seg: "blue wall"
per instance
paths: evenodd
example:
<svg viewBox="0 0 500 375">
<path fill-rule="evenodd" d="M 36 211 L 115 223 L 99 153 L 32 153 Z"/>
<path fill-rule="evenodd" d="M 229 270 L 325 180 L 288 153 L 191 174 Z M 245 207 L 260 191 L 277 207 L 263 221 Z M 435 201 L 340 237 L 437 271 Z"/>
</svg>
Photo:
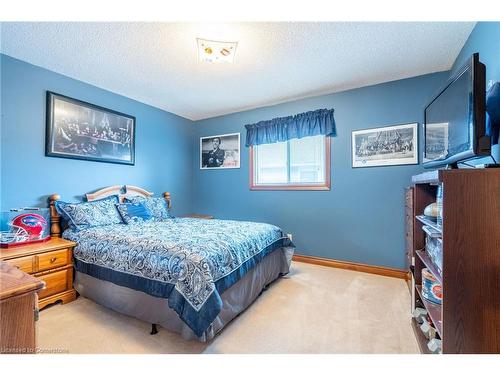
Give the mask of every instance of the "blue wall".
<svg viewBox="0 0 500 375">
<path fill-rule="evenodd" d="M 280 226 L 287 232 L 293 234 L 298 253 L 316 256 L 398 268 L 403 268 L 405 263 L 404 220 L 404 188 L 409 185 L 411 176 L 422 171 L 421 166 L 399 166 L 351 169 L 351 130 L 413 122 L 423 123 L 423 107 L 448 77 L 448 71 L 403 80 L 251 110 L 196 122 L 193 146 L 197 151 L 200 136 L 240 132 L 244 145 L 245 124 L 320 108 L 334 108 L 338 136 L 332 139 L 332 191 L 250 191 L 248 149 L 242 145 L 241 168 L 225 170 L 199 170 L 199 160 L 194 160 L 192 168 L 196 171 L 194 177 L 194 206 L 199 213 L 213 214 L 219 218 L 253 220 L 272 223 Z"/>
<path fill-rule="evenodd" d="M 487 71 L 487 80 L 500 81 L 500 22 L 479 22 L 476 25 L 454 63 L 451 71 L 454 71 L 460 67 L 474 52 L 479 52 L 481 61 L 486 65 Z"/>
<path fill-rule="evenodd" d="M 191 198 L 193 154 L 192 150 L 193 122 L 183 118 L 133 100 L 1 54 L 1 104 L 2 112 L 1 135 L 1 207 L 5 209 L 23 206 L 46 206 L 46 197 L 52 193 L 59 193 L 63 199 L 70 201 L 80 199 L 82 194 L 103 187 L 116 184 L 131 184 L 146 188 L 158 195 L 165 190 L 172 193 L 175 215 L 192 211 Z M 57 158 L 45 157 L 45 107 L 47 90 L 52 91 L 128 114 L 136 116 L 136 165 L 132 166 Z"/>
<path fill-rule="evenodd" d="M 453 65 L 452 71 L 458 70 L 473 53 L 479 52 L 480 59 L 486 66 L 487 89 L 489 80 L 495 82 L 500 81 L 500 22 L 479 22 L 473 30 L 464 46 L 458 56 Z M 500 145 L 497 144 L 492 147 L 492 153 L 496 160 L 500 162 Z M 486 163 L 491 162 L 491 158 L 485 158 L 477 161 L 479 163 Z"/>
</svg>

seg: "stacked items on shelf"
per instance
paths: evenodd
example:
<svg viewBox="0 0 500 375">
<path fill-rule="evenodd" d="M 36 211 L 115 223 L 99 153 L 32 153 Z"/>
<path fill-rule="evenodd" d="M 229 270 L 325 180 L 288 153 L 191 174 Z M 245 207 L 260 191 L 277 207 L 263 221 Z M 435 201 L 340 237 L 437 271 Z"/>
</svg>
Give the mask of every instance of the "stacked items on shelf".
<svg viewBox="0 0 500 375">
<path fill-rule="evenodd" d="M 441 284 L 435 276 L 430 272 L 428 268 L 422 268 L 422 297 L 428 301 L 435 304 L 441 305 L 442 297 L 442 288 Z"/>
<path fill-rule="evenodd" d="M 413 316 L 418 324 L 420 329 L 427 340 L 427 347 L 431 353 L 437 354 L 441 354 L 441 340 L 437 331 L 428 315 L 427 310 L 423 308 L 416 308 L 413 313 Z"/>
<path fill-rule="evenodd" d="M 422 229 L 425 233 L 425 251 L 432 264 L 426 264 L 429 269 L 428 271 L 440 280 L 442 275 L 442 263 L 443 259 L 442 248 L 443 250 L 442 241 L 442 189 L 440 184 L 437 190 L 437 201 L 428 205 L 424 211 L 424 215 L 417 216 L 417 219 L 424 224 Z"/>
<path fill-rule="evenodd" d="M 442 244 L 442 237 L 441 232 L 436 232 L 431 230 L 426 226 L 424 226 L 423 229 L 426 234 L 426 244 L 425 248 L 428 256 L 436 268 L 439 274 L 438 277 L 442 275 L 442 263 L 443 259 L 442 252 L 443 247 Z"/>
<path fill-rule="evenodd" d="M 427 348 L 432 353 L 442 353 L 442 348 L 440 334 L 441 334 L 440 319 L 441 314 L 440 307 L 442 299 L 442 234 L 441 226 L 442 224 L 442 203 L 440 198 L 442 197 L 442 189 L 438 187 L 437 202 L 429 204 L 425 209 L 423 215 L 417 216 L 417 219 L 424 224 L 422 228 L 425 233 L 425 250 L 420 250 L 416 252 L 426 267 L 422 268 L 421 273 L 422 286 L 416 287 L 425 308 L 418 307 L 414 310 L 413 315 L 418 324 L 420 329 L 427 340 Z"/>
</svg>

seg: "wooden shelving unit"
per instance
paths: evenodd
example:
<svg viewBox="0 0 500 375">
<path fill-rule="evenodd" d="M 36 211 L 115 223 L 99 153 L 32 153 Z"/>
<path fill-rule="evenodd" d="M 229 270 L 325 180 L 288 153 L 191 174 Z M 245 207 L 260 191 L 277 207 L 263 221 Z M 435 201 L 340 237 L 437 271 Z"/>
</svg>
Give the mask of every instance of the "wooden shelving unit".
<svg viewBox="0 0 500 375">
<path fill-rule="evenodd" d="M 412 295 L 412 306 L 425 308 L 442 342 L 442 353 L 500 353 L 500 231 L 498 227 L 500 220 L 500 169 L 460 169 L 427 172 L 412 178 L 412 218 L 407 218 L 411 226 L 410 252 L 412 256 L 414 289 Z M 425 250 L 425 238 L 424 225 L 428 225 L 441 232 L 443 247 L 442 273 L 440 273 Z M 421 270 L 426 267 L 442 284 L 443 296 L 442 306 L 428 301 L 421 294 L 422 283 Z M 442 228 L 423 216 L 424 207 L 436 200 L 437 187 L 440 183 L 443 187 L 443 223 Z M 412 326 L 418 343 L 422 353 L 428 353 L 427 342 L 416 321 L 412 318 Z"/>
</svg>

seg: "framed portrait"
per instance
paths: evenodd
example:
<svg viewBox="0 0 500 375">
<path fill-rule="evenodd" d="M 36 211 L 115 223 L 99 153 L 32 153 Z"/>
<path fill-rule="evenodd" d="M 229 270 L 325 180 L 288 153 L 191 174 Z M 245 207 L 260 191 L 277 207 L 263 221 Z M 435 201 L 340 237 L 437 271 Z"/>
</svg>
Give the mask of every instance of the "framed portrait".
<svg viewBox="0 0 500 375">
<path fill-rule="evenodd" d="M 46 156 L 87 160 L 93 161 L 134 165 L 135 161 L 135 117 L 75 99 L 51 92 L 47 92 L 46 127 Z"/>
<path fill-rule="evenodd" d="M 352 131 L 352 168 L 365 167 L 386 166 L 399 165 L 418 164 L 418 123 L 411 123 L 406 124 Z"/>
<path fill-rule="evenodd" d="M 200 169 L 221 169 L 240 168 L 240 133 L 218 135 L 200 138 Z"/>
</svg>

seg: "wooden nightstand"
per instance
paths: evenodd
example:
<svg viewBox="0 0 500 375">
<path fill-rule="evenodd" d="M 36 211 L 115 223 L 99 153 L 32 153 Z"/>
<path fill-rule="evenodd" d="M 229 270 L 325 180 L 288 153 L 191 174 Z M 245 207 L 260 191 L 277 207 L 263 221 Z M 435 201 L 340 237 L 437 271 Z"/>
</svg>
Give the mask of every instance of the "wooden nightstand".
<svg viewBox="0 0 500 375">
<path fill-rule="evenodd" d="M 179 217 L 190 218 L 209 219 L 214 219 L 214 216 L 210 215 L 198 214 L 186 214 L 188 215 L 183 215 Z"/>
<path fill-rule="evenodd" d="M 72 253 L 76 243 L 59 238 L 52 238 L 46 242 L 0 249 L 0 259 L 45 282 L 45 288 L 38 291 L 39 305 L 40 309 L 52 303 L 59 301 L 63 303 L 67 303 L 76 299 L 76 292 L 73 288 L 73 276 Z"/>
</svg>

